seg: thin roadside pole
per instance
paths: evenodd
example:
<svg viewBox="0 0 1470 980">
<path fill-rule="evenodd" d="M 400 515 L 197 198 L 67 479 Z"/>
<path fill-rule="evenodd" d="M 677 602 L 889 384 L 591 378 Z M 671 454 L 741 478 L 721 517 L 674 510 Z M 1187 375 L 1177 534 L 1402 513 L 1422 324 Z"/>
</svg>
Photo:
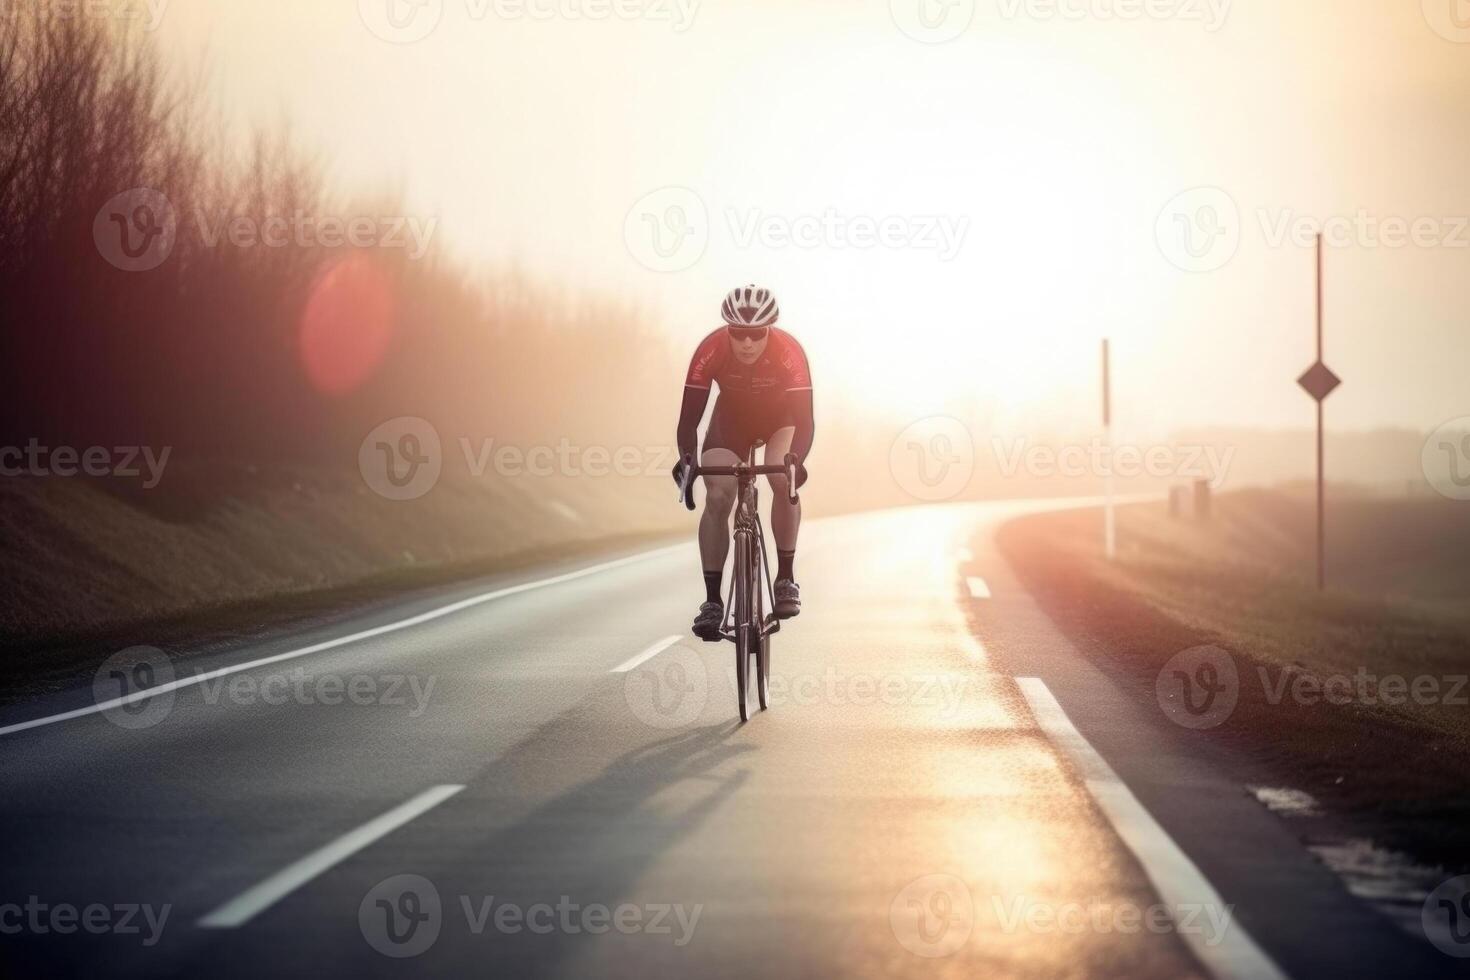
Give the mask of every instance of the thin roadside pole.
<svg viewBox="0 0 1470 980">
<path fill-rule="evenodd" d="M 1111 413 L 1110 341 L 1105 337 L 1102 341 L 1102 384 L 1103 420 L 1109 465 L 1105 473 L 1105 553 L 1107 560 L 1114 560 L 1116 551 L 1116 532 L 1114 498 L 1114 481 L 1111 462 L 1113 457 L 1113 442 Z"/>
<path fill-rule="evenodd" d="M 1325 401 L 1320 398 L 1317 402 L 1317 582 L 1319 590 L 1325 590 Z M 1324 269 L 1323 236 L 1319 232 L 1316 245 L 1317 273 L 1316 304 L 1316 341 L 1317 363 L 1324 363 Z"/>
</svg>

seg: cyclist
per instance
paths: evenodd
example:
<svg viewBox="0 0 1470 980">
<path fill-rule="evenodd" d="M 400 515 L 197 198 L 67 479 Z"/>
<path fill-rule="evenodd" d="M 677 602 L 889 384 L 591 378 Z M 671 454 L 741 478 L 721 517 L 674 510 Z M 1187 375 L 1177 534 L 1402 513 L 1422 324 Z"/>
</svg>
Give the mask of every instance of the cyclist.
<svg viewBox="0 0 1470 980">
<path fill-rule="evenodd" d="M 797 488 L 806 483 L 805 461 L 813 443 L 814 425 L 812 384 L 806 355 L 796 339 L 776 327 L 780 313 L 776 297 L 768 290 L 752 285 L 730 291 L 722 306 L 723 325 L 700 342 L 689 367 L 677 431 L 680 461 L 674 468 L 674 481 L 683 486 L 684 460 L 698 458 L 703 466 L 731 466 L 746 459 L 754 442 L 764 440 L 764 461 L 779 464 L 789 452 L 797 457 Z M 705 477 L 706 498 L 699 528 L 699 541 L 707 596 L 692 627 L 695 634 L 708 642 L 719 641 L 724 610 L 721 583 L 731 538 L 730 522 L 738 488 L 734 477 Z M 785 476 L 770 476 L 769 481 L 773 497 L 771 523 L 777 547 L 778 567 L 774 591 L 776 616 L 785 619 L 799 615 L 800 591 L 793 574 L 801 507 L 790 503 Z M 714 383 L 721 389 L 705 437 L 703 456 L 696 456 L 698 429 Z"/>
</svg>

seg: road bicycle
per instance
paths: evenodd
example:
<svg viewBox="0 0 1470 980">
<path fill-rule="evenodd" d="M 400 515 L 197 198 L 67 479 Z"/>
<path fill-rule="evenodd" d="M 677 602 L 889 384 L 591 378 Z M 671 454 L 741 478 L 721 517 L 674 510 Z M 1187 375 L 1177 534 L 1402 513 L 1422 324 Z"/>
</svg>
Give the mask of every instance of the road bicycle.
<svg viewBox="0 0 1470 980">
<path fill-rule="evenodd" d="M 738 484 L 737 506 L 734 519 L 734 563 L 725 617 L 719 629 L 723 638 L 735 644 L 739 712 L 742 723 L 750 718 L 748 694 L 751 660 L 755 661 L 756 692 L 760 709 L 768 709 L 771 636 L 780 630 L 780 620 L 773 612 L 775 604 L 764 533 L 758 509 L 757 477 L 785 475 L 791 504 L 800 501 L 796 489 L 797 460 L 793 454 L 787 454 L 782 465 L 754 465 L 755 453 L 764 443 L 755 441 L 744 463 L 723 467 L 699 467 L 686 455 L 680 498 L 689 510 L 694 510 L 693 480 L 701 476 L 737 478 Z"/>
</svg>

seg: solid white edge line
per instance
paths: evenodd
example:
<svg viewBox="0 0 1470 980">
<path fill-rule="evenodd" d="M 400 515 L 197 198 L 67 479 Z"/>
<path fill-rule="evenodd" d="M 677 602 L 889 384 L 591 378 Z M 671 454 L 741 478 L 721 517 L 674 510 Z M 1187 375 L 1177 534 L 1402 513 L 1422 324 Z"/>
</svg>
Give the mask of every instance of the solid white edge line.
<svg viewBox="0 0 1470 980">
<path fill-rule="evenodd" d="M 203 928 L 237 928 L 302 886 L 364 848 L 463 790 L 464 785 L 439 785 L 428 790 L 348 833 L 272 875 L 224 904 L 199 920 L 197 925 Z"/>
<path fill-rule="evenodd" d="M 678 635 L 671 635 L 660 640 L 649 646 L 643 651 L 611 670 L 612 673 L 628 673 L 670 647 L 681 641 L 682 637 Z"/>
<path fill-rule="evenodd" d="M 294 659 L 409 628 L 505 597 L 589 576 L 681 549 L 685 545 L 675 545 L 607 562 L 548 578 L 496 590 L 453 603 L 403 620 L 305 647 L 236 665 L 232 665 L 142 690 L 132 694 L 53 715 L 0 727 L 0 736 L 45 726 L 114 709 L 172 691 L 265 666 Z"/>
<path fill-rule="evenodd" d="M 972 598 L 981 599 L 988 599 L 993 597 L 987 584 L 983 578 L 976 576 L 971 576 L 966 579 L 970 594 Z"/>
<path fill-rule="evenodd" d="M 1079 769 L 1088 790 L 1120 838 L 1135 855 L 1163 902 L 1174 907 L 1193 905 L 1225 909 L 1228 905 L 1195 865 L 1135 797 L 1124 782 L 1076 728 L 1042 679 L 1031 677 L 1015 678 L 1042 731 Z M 1285 980 L 1285 975 L 1232 916 L 1221 940 L 1212 946 L 1199 931 L 1180 934 L 1198 960 L 1217 977 Z"/>
</svg>

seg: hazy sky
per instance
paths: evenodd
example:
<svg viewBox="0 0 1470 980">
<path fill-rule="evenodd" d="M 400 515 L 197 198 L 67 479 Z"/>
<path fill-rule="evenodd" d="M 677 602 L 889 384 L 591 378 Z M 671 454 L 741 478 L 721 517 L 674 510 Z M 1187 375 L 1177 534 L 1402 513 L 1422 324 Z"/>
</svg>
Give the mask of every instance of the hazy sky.
<svg viewBox="0 0 1470 980">
<path fill-rule="evenodd" d="M 779 291 L 789 328 L 807 344 L 819 385 L 846 404 L 913 418 L 969 400 L 993 406 L 997 424 L 1087 429 L 1095 423 L 1097 338 L 1114 337 L 1120 427 L 1140 436 L 1192 424 L 1310 425 L 1311 403 L 1293 381 L 1312 361 L 1312 220 L 1340 222 L 1327 256 L 1327 361 L 1347 382 L 1329 405 L 1334 426 L 1433 426 L 1470 412 L 1470 112 L 1470 3 L 1453 0 L 515 0 L 286 0 L 173 0 L 159 23 L 171 53 L 209 60 L 220 105 L 237 125 L 290 118 L 304 141 L 321 150 L 344 188 L 402 188 L 412 214 L 440 216 L 439 244 L 493 263 L 515 261 L 547 280 L 632 294 L 693 349 L 729 286 L 756 280 Z"/>
</svg>

